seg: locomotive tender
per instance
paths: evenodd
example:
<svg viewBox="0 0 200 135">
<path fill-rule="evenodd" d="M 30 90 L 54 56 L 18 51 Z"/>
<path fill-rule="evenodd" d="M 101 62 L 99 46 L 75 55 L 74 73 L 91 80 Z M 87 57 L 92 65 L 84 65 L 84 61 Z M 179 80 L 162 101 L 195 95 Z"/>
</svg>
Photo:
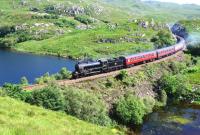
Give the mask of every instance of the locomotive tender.
<svg viewBox="0 0 200 135">
<path fill-rule="evenodd" d="M 178 52 L 184 49 L 185 49 L 186 45 L 184 38 L 177 36 L 177 39 L 178 43 L 172 46 L 167 47 L 160 49 L 155 50 L 153 51 L 140 53 L 132 55 L 126 56 L 121 56 L 117 58 L 109 59 L 100 59 L 96 61 L 78 62 L 75 66 L 75 70 L 73 73 L 73 77 L 74 79 L 88 76 L 104 73 L 131 67 L 144 63 L 150 62 L 169 56 Z"/>
</svg>

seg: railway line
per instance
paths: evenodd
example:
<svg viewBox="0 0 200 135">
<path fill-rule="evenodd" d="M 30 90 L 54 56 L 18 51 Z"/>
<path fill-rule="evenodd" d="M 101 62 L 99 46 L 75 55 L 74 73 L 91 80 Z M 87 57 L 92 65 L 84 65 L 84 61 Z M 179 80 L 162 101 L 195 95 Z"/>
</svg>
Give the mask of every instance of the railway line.
<svg viewBox="0 0 200 135">
<path fill-rule="evenodd" d="M 100 78 L 102 78 L 110 76 L 114 76 L 120 73 L 121 70 L 117 70 L 117 71 L 110 72 L 102 74 L 100 74 L 92 76 L 76 79 L 70 80 L 59 80 L 55 82 L 56 84 L 61 86 L 72 85 L 86 81 L 90 81 Z M 181 57 L 181 56 L 183 52 L 181 51 L 178 52 L 172 55 L 155 61 L 139 65 L 129 68 L 125 69 L 121 69 L 123 70 L 127 70 L 126 71 L 130 72 L 142 69 L 145 65 L 148 65 L 158 63 L 165 61 L 175 60 L 176 58 Z M 44 87 L 48 85 L 46 84 L 41 85 L 37 84 L 34 84 L 36 85 L 31 85 L 23 87 L 24 90 L 29 90 L 27 91 L 32 90 L 39 89 Z"/>
</svg>

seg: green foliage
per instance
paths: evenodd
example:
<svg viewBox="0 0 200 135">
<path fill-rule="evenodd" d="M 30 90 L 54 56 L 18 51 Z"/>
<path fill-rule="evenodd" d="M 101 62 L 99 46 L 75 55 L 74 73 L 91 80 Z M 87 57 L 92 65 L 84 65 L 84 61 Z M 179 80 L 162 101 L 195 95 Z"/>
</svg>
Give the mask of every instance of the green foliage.
<svg viewBox="0 0 200 135">
<path fill-rule="evenodd" d="M 61 93 L 60 89 L 54 86 L 49 86 L 51 87 L 46 87 L 40 90 L 36 90 L 30 93 L 32 94 L 28 97 L 27 96 L 26 102 L 27 102 L 33 105 L 43 106 L 44 108 L 54 110 L 54 111 L 63 110 L 64 105 L 63 98 L 63 97 Z"/>
<path fill-rule="evenodd" d="M 152 38 L 151 41 L 154 42 L 155 47 L 158 48 L 162 48 L 168 46 L 169 46 L 175 43 L 175 39 L 173 38 L 172 33 L 169 32 L 171 31 L 166 31 L 163 30 L 159 31 L 157 35 Z"/>
<path fill-rule="evenodd" d="M 167 103 L 167 97 L 168 99 L 167 94 L 165 90 L 160 90 L 159 92 L 158 90 L 158 95 L 157 100 L 158 100 L 156 104 L 156 106 L 160 107 L 161 106 L 165 106 Z"/>
<path fill-rule="evenodd" d="M 1 123 L 0 130 L 0 134 L 5 135 L 9 134 L 10 135 L 45 135 L 67 135 L 65 134 L 74 135 L 108 135 L 125 134 L 116 129 L 112 129 L 108 127 L 103 127 L 88 123 L 80 120 L 74 117 L 72 117 L 61 112 L 56 112 L 44 109 L 40 107 L 32 106 L 28 104 L 6 97 L 0 97 L 0 113 L 1 111 L 0 118 Z"/>
<path fill-rule="evenodd" d="M 14 32 L 15 30 L 14 26 L 0 26 L 0 37 L 4 37 L 8 34 Z"/>
<path fill-rule="evenodd" d="M 40 78 L 36 78 L 35 81 L 37 84 L 41 84 L 50 83 L 56 80 L 54 76 L 50 76 L 48 72 L 46 73 L 42 76 Z"/>
<path fill-rule="evenodd" d="M 146 111 L 145 109 L 146 109 L 144 104 L 141 100 L 134 96 L 130 95 L 129 95 L 125 97 L 121 97 L 117 103 L 116 102 L 116 107 L 115 112 L 119 120 L 126 124 L 135 124 L 137 125 L 142 124 L 144 115 L 145 115 Z"/>
<path fill-rule="evenodd" d="M 121 81 L 122 82 L 124 86 L 134 86 L 135 84 L 135 79 L 129 76 L 127 71 L 125 70 L 124 70 L 120 71 L 120 72 L 116 77 L 116 79 Z"/>
<path fill-rule="evenodd" d="M 5 37 L 7 38 L 0 38 L 0 48 L 10 48 L 16 44 L 17 42 L 15 38 Z"/>
<path fill-rule="evenodd" d="M 178 75 L 174 76 L 170 75 L 164 75 L 161 79 L 160 81 L 160 85 L 162 89 L 166 91 L 169 96 L 175 100 L 179 101 L 180 100 L 184 100 L 184 98 L 187 94 L 191 92 L 191 85 L 187 82 L 186 78 L 182 75 Z"/>
<path fill-rule="evenodd" d="M 64 19 L 62 19 L 58 20 L 56 23 L 55 21 L 55 25 L 59 26 L 60 27 L 75 27 L 76 23 L 73 21 L 68 20 Z"/>
<path fill-rule="evenodd" d="M 60 72 L 52 75 L 51 74 L 50 76 L 48 72 L 42 76 L 38 78 L 35 79 L 35 82 L 38 84 L 52 83 L 53 82 L 56 80 L 70 79 L 72 77 L 72 73 L 71 72 L 67 70 L 68 69 L 64 67 L 59 71 Z"/>
<path fill-rule="evenodd" d="M 109 79 L 106 80 L 105 86 L 108 88 L 113 87 L 115 83 L 114 79 L 109 78 Z"/>
<path fill-rule="evenodd" d="M 153 109 L 156 103 L 155 99 L 152 97 L 145 97 L 143 100 L 143 102 L 145 106 L 145 114 L 148 114 L 153 112 Z"/>
<path fill-rule="evenodd" d="M 128 77 L 128 72 L 125 70 L 124 70 L 120 71 L 120 72 L 116 77 L 117 79 L 122 81 L 123 80 Z"/>
<path fill-rule="evenodd" d="M 5 84 L 2 88 L 2 92 L 6 95 L 13 98 L 21 100 L 25 100 L 27 96 L 27 93 L 24 91 L 23 90 L 21 87 L 21 86 L 18 85 L 8 84 L 9 83 Z"/>
<path fill-rule="evenodd" d="M 105 104 L 96 96 L 85 91 L 76 89 L 68 88 L 67 87 L 64 91 L 65 104 L 65 108 L 64 109 L 66 113 L 79 118 L 86 121 L 101 125 L 109 125 L 111 121 L 110 120 L 108 116 L 108 113 Z"/>
<path fill-rule="evenodd" d="M 87 25 L 93 23 L 93 20 L 87 16 L 83 15 L 79 15 L 74 18 L 74 19 L 78 21 Z"/>
<path fill-rule="evenodd" d="M 171 62 L 169 66 L 171 70 L 174 75 L 181 73 L 187 68 L 186 63 L 182 62 Z"/>
<path fill-rule="evenodd" d="M 185 98 L 187 99 L 187 101 L 192 103 L 193 102 L 200 102 L 200 89 L 195 89 L 197 90 L 193 90 L 191 93 L 187 94 Z"/>
<path fill-rule="evenodd" d="M 28 85 L 29 84 L 28 80 L 25 76 L 20 79 L 20 84 L 24 85 Z"/>
<path fill-rule="evenodd" d="M 62 79 L 70 79 L 72 77 L 72 73 L 71 72 L 66 69 L 68 68 L 62 68 L 59 73 L 59 77 L 57 77 L 61 80 Z"/>
</svg>

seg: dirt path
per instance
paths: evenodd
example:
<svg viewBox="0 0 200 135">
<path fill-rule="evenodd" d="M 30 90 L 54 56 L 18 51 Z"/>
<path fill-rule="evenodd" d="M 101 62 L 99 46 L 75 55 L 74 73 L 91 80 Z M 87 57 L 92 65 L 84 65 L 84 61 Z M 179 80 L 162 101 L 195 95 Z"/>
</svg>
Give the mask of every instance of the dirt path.
<svg viewBox="0 0 200 135">
<path fill-rule="evenodd" d="M 91 76 L 78 79 L 70 80 L 62 80 L 56 81 L 56 84 L 59 85 L 63 86 L 70 85 L 74 85 L 74 84 L 86 81 L 89 81 L 94 80 L 98 78 L 103 78 L 109 76 L 113 76 L 118 75 L 121 70 L 116 70 L 118 71 L 115 71 L 107 73 Z M 132 68 L 124 69 L 122 70 L 125 70 L 129 72 L 136 70 L 139 70 L 140 69 L 145 65 L 153 64 L 158 63 L 169 60 L 173 60 L 175 58 L 179 58 L 180 56 L 180 59 L 183 52 L 179 52 L 175 54 L 159 60 L 156 60 L 156 61 L 144 64 L 133 67 Z M 44 87 L 48 85 L 46 84 L 42 85 L 34 84 L 36 85 L 32 85 L 28 86 L 22 88 L 25 90 L 30 90 L 39 89 Z"/>
</svg>

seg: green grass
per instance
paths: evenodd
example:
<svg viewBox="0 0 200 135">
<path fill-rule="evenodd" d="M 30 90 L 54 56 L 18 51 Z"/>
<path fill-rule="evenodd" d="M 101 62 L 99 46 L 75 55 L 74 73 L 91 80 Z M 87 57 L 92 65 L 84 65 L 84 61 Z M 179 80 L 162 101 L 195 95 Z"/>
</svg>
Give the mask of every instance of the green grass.
<svg viewBox="0 0 200 135">
<path fill-rule="evenodd" d="M 46 40 L 40 41 L 30 41 L 18 44 L 13 48 L 19 51 L 43 54 L 57 55 L 74 58 L 79 58 L 90 57 L 94 58 L 109 57 L 117 56 L 121 55 L 134 53 L 153 49 L 153 44 L 150 42 L 145 43 L 139 42 L 140 43 L 128 42 L 121 42 L 121 41 L 114 43 L 98 43 L 98 42 L 101 38 L 105 39 L 109 38 L 118 40 L 119 39 L 123 37 L 138 38 L 137 36 L 131 36 L 131 34 L 139 33 L 143 33 L 146 34 L 146 37 L 149 41 L 152 36 L 156 34 L 156 31 L 150 30 L 152 29 L 146 30 L 141 28 L 137 31 L 134 30 L 134 28 L 137 28 L 136 24 L 132 24 L 132 29 L 130 32 L 126 30 L 124 29 L 126 28 L 118 28 L 115 30 L 110 30 L 106 28 L 99 28 L 92 30 L 81 31 L 77 31 L 63 35 L 64 36 L 54 37 Z"/>
<path fill-rule="evenodd" d="M 90 135 L 101 135 L 122 134 L 122 133 L 118 131 L 118 130 L 99 126 L 87 123 L 70 116 L 63 114 L 65 113 L 49 111 L 44 109 L 26 104 L 7 97 L 0 97 L 0 134 L 3 135 L 85 135 L 83 134 Z"/>
<path fill-rule="evenodd" d="M 100 1 L 94 0 L 84 0 L 82 3 L 78 0 L 69 1 L 61 0 L 46 0 L 40 1 L 26 0 L 25 5 L 20 4 L 20 0 L 2 0 L 0 3 L 0 26 L 15 26 L 25 24 L 27 24 L 29 28 L 24 31 L 20 31 L 12 33 L 0 38 L 0 40 L 4 38 L 8 40 L 14 41 L 15 46 L 12 48 L 18 51 L 52 55 L 74 58 L 80 58 L 90 57 L 94 58 L 111 57 L 136 53 L 153 49 L 153 43 L 149 42 L 153 36 L 157 34 L 157 30 L 150 29 L 143 29 L 135 23 L 127 23 L 129 19 L 141 18 L 143 20 L 151 20 L 152 16 L 154 18 L 157 25 L 163 17 L 167 20 L 171 17 L 166 10 L 167 9 L 163 4 L 160 8 L 157 4 L 151 5 L 137 1 L 134 2 L 129 0 L 125 2 L 121 0 L 104 0 Z M 40 13 L 45 13 L 45 7 L 48 5 L 58 5 L 59 3 L 68 7 L 75 5 L 85 8 L 90 13 L 85 13 L 86 16 L 94 18 L 98 20 L 98 21 L 90 25 L 96 29 L 90 30 L 77 30 L 76 27 L 82 23 L 74 19 L 74 17 L 67 15 L 58 16 L 59 19 L 51 19 L 43 18 L 37 19 L 32 17 L 37 17 L 41 15 Z M 141 39 L 133 34 L 145 34 L 145 39 L 148 39 L 145 43 L 140 41 L 136 42 L 129 42 L 105 43 L 96 43 L 102 38 L 106 39 L 109 38 L 118 40 L 124 37 Z M 74 23 L 76 26 L 61 26 L 55 24 L 61 24 L 63 19 Z M 36 23 L 53 24 L 53 26 L 47 27 L 37 26 L 39 27 L 33 27 Z M 111 24 L 117 24 L 117 28 L 114 30 L 109 29 L 107 22 Z M 97 15 L 94 10 L 93 7 L 97 6 L 98 8 L 103 9 L 101 13 Z M 37 7 L 40 12 L 34 13 L 30 11 L 30 7 Z M 23 36 L 28 36 L 27 41 L 22 41 L 18 42 L 21 37 L 23 38 Z M 194 14 L 198 8 L 196 6 L 193 11 L 186 14 Z M 176 16 L 182 16 L 183 10 L 180 10 Z M 37 33 L 41 31 L 47 31 L 47 33 L 39 34 L 39 38 Z M 61 29 L 65 34 L 57 34 Z M 173 8 L 179 5 L 172 5 Z M 187 8 L 191 11 L 191 6 Z M 155 7 L 159 8 L 156 10 L 153 8 Z M 56 13 L 53 13 L 54 16 Z"/>
<path fill-rule="evenodd" d="M 166 121 L 171 123 L 171 122 L 184 125 L 191 123 L 192 121 L 189 119 L 184 118 L 180 116 L 169 116 L 166 120 Z"/>
<path fill-rule="evenodd" d="M 191 84 L 200 85 L 200 72 L 196 72 L 198 73 L 190 73 L 186 75 L 187 78 L 190 83 Z"/>
</svg>

